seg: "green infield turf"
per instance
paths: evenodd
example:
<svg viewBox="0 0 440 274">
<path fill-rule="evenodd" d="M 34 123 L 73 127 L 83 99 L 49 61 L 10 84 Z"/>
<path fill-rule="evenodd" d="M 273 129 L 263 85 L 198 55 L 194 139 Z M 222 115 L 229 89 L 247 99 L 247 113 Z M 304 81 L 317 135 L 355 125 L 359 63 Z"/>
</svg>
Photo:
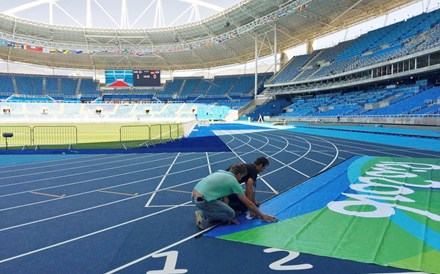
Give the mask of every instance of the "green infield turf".
<svg viewBox="0 0 440 274">
<path fill-rule="evenodd" d="M 78 148 L 108 148 L 135 147 L 157 143 L 179 138 L 184 135 L 184 124 L 180 123 L 163 123 L 159 124 L 131 123 L 65 123 L 53 124 L 55 123 L 33 124 L 24 123 L 22 124 L 4 124 L 0 126 L 0 133 L 12 133 L 14 136 L 7 139 L 2 137 L 0 141 L 0 147 L 6 147 L 6 141 L 10 148 L 17 147 L 33 147 L 37 146 L 41 148 L 48 147 L 52 148 L 72 145 Z"/>
</svg>

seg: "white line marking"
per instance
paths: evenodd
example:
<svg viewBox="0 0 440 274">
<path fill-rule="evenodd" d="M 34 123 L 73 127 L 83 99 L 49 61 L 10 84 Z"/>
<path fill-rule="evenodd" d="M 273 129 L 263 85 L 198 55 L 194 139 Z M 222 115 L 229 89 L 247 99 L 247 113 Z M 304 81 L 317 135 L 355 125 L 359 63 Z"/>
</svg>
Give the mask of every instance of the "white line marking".
<svg viewBox="0 0 440 274">
<path fill-rule="evenodd" d="M 66 195 L 65 194 L 61 195 L 57 195 L 45 193 L 38 192 L 32 191 L 33 192 L 29 192 L 33 194 L 46 196 L 51 197 L 60 198 L 64 198 Z"/>
<path fill-rule="evenodd" d="M 324 139 L 320 138 L 318 139 L 321 139 L 331 144 L 335 149 L 336 150 L 336 154 L 334 156 L 333 160 L 325 167 L 318 172 L 319 173 L 320 173 L 329 168 L 337 159 L 339 155 L 339 150 L 338 148 L 334 143 Z"/>
<path fill-rule="evenodd" d="M 280 193 L 277 191 L 269 184 L 265 180 L 261 178 L 261 181 L 266 184 L 268 188 L 269 188 L 276 194 Z M 240 156 L 233 150 L 228 146 L 233 153 L 243 162 L 245 162 L 241 156 Z M 265 144 L 261 147 L 264 147 L 269 141 L 269 139 L 268 138 L 266 144 Z M 256 150 L 258 149 L 252 146 L 250 147 L 252 147 Z M 268 156 L 267 154 L 263 153 L 264 154 L 267 156 Z M 240 139 L 239 141 L 241 141 Z"/>
<path fill-rule="evenodd" d="M 43 251 L 56 247 L 85 238 L 99 234 L 110 230 L 116 228 L 127 225 L 128 224 L 139 221 L 152 216 L 174 209 L 187 204 L 191 203 L 193 201 L 190 201 L 183 203 L 170 208 L 164 209 L 138 218 L 128 221 L 109 227 L 90 233 L 61 242 L 47 246 L 37 249 L 24 253 L 11 257 L 1 260 L 0 259 L 0 264 L 20 258 L 37 253 Z"/>
<path fill-rule="evenodd" d="M 144 179 L 133 181 L 126 183 L 115 185 L 108 187 L 101 188 L 76 194 L 72 194 L 64 198 L 66 199 L 71 198 L 96 192 L 102 190 L 115 188 L 123 186 L 131 185 L 144 182 L 162 177 L 162 175 L 156 176 Z M 128 175 L 126 174 L 138 173 L 142 171 L 136 170 L 138 171 L 127 173 L 123 173 L 116 175 L 109 176 L 91 179 L 63 185 L 59 185 L 55 186 L 31 190 L 35 191 L 56 188 L 80 184 L 83 184 L 89 182 L 102 180 L 105 179 Z M 53 200 L 48 200 L 36 202 L 5 208 L 0 209 L 0 212 L 34 205 L 56 201 L 59 199 L 51 199 Z M 200 168 L 200 166 L 196 166 L 196 167 L 176 172 L 170 173 L 174 175 Z M 19 192 L 10 194 L 0 195 L 0 197 L 10 196 L 17 195 L 30 192 L 28 191 Z M 214 163 L 216 164 L 224 162 L 229 161 L 229 157 L 225 159 Z M 190 160 L 181 161 L 180 163 L 184 163 L 194 161 L 194 159 Z M 203 159 L 201 157 L 196 159 Z M 197 180 L 201 180 L 201 178 Z"/>
<path fill-rule="evenodd" d="M 254 191 L 258 193 L 264 193 L 271 194 L 274 192 L 269 191 L 259 190 Z"/>
<path fill-rule="evenodd" d="M 65 167 L 61 169 L 64 171 L 64 175 L 69 173 L 66 171 L 73 170 L 82 170 L 86 167 L 89 168 L 97 166 L 102 166 L 104 162 L 108 167 L 108 164 L 113 163 L 123 162 L 127 162 L 127 159 L 120 159 L 122 160 L 107 161 L 94 161 L 94 164 L 88 164 L 85 166 L 66 164 L 69 167 Z M 3 176 L 2 179 L 16 178 L 23 177 L 29 177 L 37 175 L 52 173 L 59 173 L 61 168 L 56 168 L 58 169 L 39 171 L 39 172 L 20 174 L 15 174 L 12 176 Z M 134 163 L 129 165 L 137 165 L 142 164 L 138 161 Z M 92 171 L 85 172 L 85 173 L 89 173 L 96 172 L 97 168 Z M 114 167 L 111 168 L 101 169 L 98 170 L 109 170 L 113 168 L 114 170 Z M 143 157 L 137 157 L 137 159 L 147 158 L 145 156 Z M 2 185 L 0 187 L 9 186 L 7 185 Z M 67 176 L 71 176 L 73 175 L 69 175 Z"/>
<path fill-rule="evenodd" d="M 212 173 L 211 166 L 208 154 L 208 152 L 206 152 L 206 156 L 208 169 L 210 175 Z"/>
<path fill-rule="evenodd" d="M 265 131 L 272 131 L 275 129 L 243 129 L 241 130 L 213 130 L 212 132 L 218 136 L 225 135 L 232 135 L 237 134 L 237 135 L 253 133 L 257 133 Z"/>
<path fill-rule="evenodd" d="M 152 194 L 150 198 L 145 205 L 145 207 L 148 207 L 154 198 L 156 194 L 156 191 L 158 191 L 163 183 L 166 177 L 167 177 L 175 163 L 180 154 L 180 151 L 176 156 L 166 172 L 163 176 L 160 182 L 156 188 L 154 193 Z"/>
<path fill-rule="evenodd" d="M 147 208 L 166 208 L 176 206 L 174 205 L 151 205 Z M 193 207 L 196 205 L 190 204 L 188 205 L 182 205 L 182 207 Z"/>
<path fill-rule="evenodd" d="M 67 169 L 63 169 L 64 172 L 63 175 L 50 177 L 46 177 L 41 179 L 37 179 L 16 183 L 1 185 L 0 188 L 5 187 L 19 185 L 29 184 L 34 182 L 38 182 L 56 179 L 66 178 L 73 177 L 78 177 L 79 175 L 92 174 L 97 174 L 97 172 L 104 172 L 108 170 L 115 170 L 115 168 L 115 167 L 107 167 L 108 168 L 95 169 L 88 171 L 76 173 L 71 173 L 65 172 Z M 146 163 L 137 161 L 136 163 L 125 165 L 120 165 L 116 167 L 117 168 L 123 169 L 132 166 L 140 165 L 144 165 Z M 138 173 L 146 170 L 155 169 L 159 166 L 155 166 L 147 169 L 138 169 L 134 171 L 130 172 L 122 173 L 125 175 L 134 173 Z M 57 186 L 38 189 L 37 190 L 47 189 L 52 188 L 61 187 L 58 184 Z M 42 173 L 33 173 L 31 174 L 26 174 L 29 176 L 33 176 Z M 108 176 L 105 178 L 115 177 L 120 176 L 120 174 L 113 176 Z M 115 163 L 114 161 L 112 162 L 106 162 L 107 166 L 111 163 Z M 172 157 L 162 158 L 163 161 Z M 168 165 L 162 165 L 159 167 L 164 167 Z M 17 177 L 11 176 L 10 178 L 15 178 Z M 2 179 L 6 179 L 4 176 Z M 2 195 L 1 197 L 8 195 Z M 153 162 L 155 161 L 152 161 L 149 163 Z M 59 172 L 59 170 L 56 171 Z M 63 186 L 65 185 L 60 185 Z"/>
<path fill-rule="evenodd" d="M 189 191 L 179 190 L 170 189 L 166 189 L 165 191 L 176 192 L 181 193 L 190 194 L 193 192 Z"/>
<path fill-rule="evenodd" d="M 50 217 L 33 221 L 26 223 L 16 225 L 4 228 L 0 228 L 0 232 L 13 229 L 16 228 L 34 224 L 43 222 L 72 215 L 88 211 L 107 206 L 115 204 L 120 203 L 134 199 L 136 199 L 149 195 L 154 192 L 149 192 L 135 196 L 102 204 L 101 204 L 87 208 L 82 209 Z M 177 185 L 159 190 L 159 191 L 163 191 L 176 187 L 178 187 L 196 182 L 202 179 L 203 178 L 199 178 L 194 180 Z M 69 196 L 65 198 L 67 199 L 72 197 L 73 196 Z M 173 206 L 175 205 L 171 205 L 169 206 Z M 154 206 L 149 206 L 152 207 Z"/>
<path fill-rule="evenodd" d="M 213 226 L 208 228 L 197 233 L 187 237 L 179 241 L 164 247 L 149 254 L 137 259 L 119 267 L 109 271 L 104 274 L 111 274 L 119 271 L 133 265 L 146 259 L 158 253 L 160 253 L 168 249 L 178 245 L 187 241 L 193 239 L 198 236 L 201 235 L 214 228 L 218 226 Z"/>
<path fill-rule="evenodd" d="M 114 194 L 128 196 L 136 196 L 140 193 L 132 193 L 116 192 L 104 190 L 100 190 L 99 192 L 111 194 Z"/>
<path fill-rule="evenodd" d="M 70 166 L 79 162 L 80 164 L 91 161 L 96 162 L 98 157 L 99 161 L 101 157 L 94 155 L 89 156 L 82 156 L 70 158 L 61 158 L 53 160 L 47 160 L 39 162 L 25 163 L 8 166 L 0 166 L 0 174 L 5 173 L 10 174 L 12 166 L 16 171 L 16 167 L 20 171 L 39 169 L 46 167 L 50 167 L 63 166 L 69 165 Z M 116 156 L 108 157 L 104 160 L 111 158 L 122 157 L 118 155 Z"/>
<path fill-rule="evenodd" d="M 170 164 L 163 164 L 165 165 L 156 166 L 146 169 L 137 169 L 134 171 L 126 172 L 108 176 L 94 178 L 61 185 L 57 185 L 48 187 L 41 188 L 25 191 L 7 194 L 1 195 L 0 196 L 1 197 L 11 196 L 26 193 L 30 191 L 38 191 L 69 186 L 73 185 L 82 184 L 89 182 L 118 177 L 125 176 L 132 174 L 140 173 L 168 166 Z M 59 176 L 36 180 L 25 182 L 26 183 L 44 181 L 62 178 L 63 177 L 69 177 L 81 175 L 88 173 L 96 174 L 98 171 L 94 170 L 90 172 L 77 173 L 65 176 Z M 162 175 L 154 177 L 145 179 L 147 180 L 155 178 L 159 178 L 163 176 Z M 188 162 L 194 160 L 187 160 L 185 161 L 181 161 L 180 163 Z M 105 170 L 114 170 L 116 168 L 112 167 Z M 116 186 L 112 186 L 102 189 L 110 189 Z M 18 185 L 24 183 L 18 183 L 16 184 L 10 184 L 13 185 Z M 181 171 L 182 172 L 186 172 L 189 170 Z M 180 173 L 181 172 L 176 172 L 172 174 Z M 202 157 L 198 158 L 202 160 Z M 101 168 L 100 172 L 103 171 Z M 168 157 L 164 159 L 169 159 Z M 120 167 L 122 166 L 117 166 Z"/>
</svg>

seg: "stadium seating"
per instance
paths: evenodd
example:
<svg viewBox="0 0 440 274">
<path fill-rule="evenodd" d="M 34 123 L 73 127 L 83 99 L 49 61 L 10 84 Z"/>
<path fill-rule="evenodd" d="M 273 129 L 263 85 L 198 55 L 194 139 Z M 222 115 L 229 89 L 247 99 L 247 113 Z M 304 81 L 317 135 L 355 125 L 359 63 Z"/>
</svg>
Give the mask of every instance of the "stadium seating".
<svg viewBox="0 0 440 274">
<path fill-rule="evenodd" d="M 17 89 L 17 94 L 28 95 L 37 97 L 41 97 L 44 95 L 43 92 L 43 77 L 39 76 L 18 76 L 18 75 L 14 77 Z"/>
<path fill-rule="evenodd" d="M 184 79 L 183 87 L 178 95 L 179 98 L 186 99 L 189 97 L 194 95 L 194 92 L 199 86 L 200 85 L 203 78 L 201 77 L 199 77 L 194 78 L 190 78 Z"/>
<path fill-rule="evenodd" d="M 440 44 L 440 10 L 422 14 L 404 21 L 393 24 L 386 27 L 375 30 L 362 35 L 356 39 L 344 42 L 330 48 L 321 50 L 317 50 L 309 54 L 299 56 L 292 58 L 289 62 L 271 81 L 271 83 L 285 83 L 299 81 L 309 79 L 315 79 L 348 71 L 378 63 L 395 58 L 431 48 Z"/>
<path fill-rule="evenodd" d="M 410 96 L 405 96 L 405 98 L 401 100 L 390 102 L 390 105 L 386 107 L 374 109 L 363 114 L 366 115 L 398 115 L 411 114 L 421 109 L 426 108 L 428 104 L 438 100 L 437 99 L 440 97 L 440 87 L 438 87 L 415 93 L 406 93 Z"/>
<path fill-rule="evenodd" d="M 0 74 L 0 84 L 1 82 L 0 89 L 0 94 L 4 96 L 9 96 L 14 94 L 15 92 L 15 91 L 11 75 L 7 74 Z"/>
<path fill-rule="evenodd" d="M 118 88 L 106 87 L 100 89 L 97 81 L 87 77 L 76 77 L 37 75 L 0 74 L 0 100 L 14 105 L 12 116 L 28 117 L 32 113 L 40 114 L 45 111 L 45 116 L 62 115 L 67 117 L 92 116 L 126 118 L 146 117 L 171 119 L 175 117 L 193 117 L 196 109 L 200 110 L 199 119 L 221 120 L 227 115 L 225 110 L 237 110 L 247 105 L 253 99 L 255 90 L 255 74 L 215 76 L 212 80 L 201 77 L 178 77 L 167 81 L 163 87 L 153 88 L 138 88 L 128 87 Z M 292 83 L 301 81 L 295 88 L 295 94 L 300 94 L 302 89 L 307 90 L 314 86 L 321 87 L 332 84 L 324 83 L 307 84 L 307 80 L 319 78 L 367 66 L 404 55 L 428 49 L 440 45 L 440 11 L 434 11 L 367 33 L 354 40 L 344 42 L 330 48 L 317 50 L 309 54 L 294 57 L 274 76 L 270 73 L 259 74 L 257 80 L 257 95 L 263 91 L 265 82 L 271 79 L 269 83 Z M 359 90 L 328 91 L 322 94 L 291 95 L 266 102 L 248 116 L 257 121 L 259 116 L 298 117 L 334 117 L 392 115 L 405 115 L 438 114 L 439 96 L 437 88 L 429 88 L 425 80 L 425 85 L 417 84 L 413 85 Z M 58 109 L 45 105 L 53 101 L 64 102 Z M 87 105 L 75 104 L 80 101 L 95 102 Z M 15 103 L 30 103 L 21 106 L 21 111 L 17 111 L 18 107 Z M 344 79 L 347 83 L 352 79 Z"/>
</svg>

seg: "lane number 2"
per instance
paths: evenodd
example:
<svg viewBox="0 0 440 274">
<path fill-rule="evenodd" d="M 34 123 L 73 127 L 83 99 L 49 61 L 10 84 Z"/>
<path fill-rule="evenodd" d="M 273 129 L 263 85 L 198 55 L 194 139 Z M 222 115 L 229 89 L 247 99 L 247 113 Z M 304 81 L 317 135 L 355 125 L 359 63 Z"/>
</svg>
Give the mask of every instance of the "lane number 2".
<svg viewBox="0 0 440 274">
<path fill-rule="evenodd" d="M 286 252 L 289 254 L 288 255 L 281 259 L 274 262 L 269 265 L 269 268 L 273 270 L 283 271 L 292 270 L 305 270 L 313 268 L 313 265 L 309 264 L 286 265 L 284 265 L 284 264 L 293 260 L 297 258 L 300 254 L 299 252 L 289 251 L 276 248 L 268 248 L 263 251 L 266 253 L 281 252 Z"/>
</svg>

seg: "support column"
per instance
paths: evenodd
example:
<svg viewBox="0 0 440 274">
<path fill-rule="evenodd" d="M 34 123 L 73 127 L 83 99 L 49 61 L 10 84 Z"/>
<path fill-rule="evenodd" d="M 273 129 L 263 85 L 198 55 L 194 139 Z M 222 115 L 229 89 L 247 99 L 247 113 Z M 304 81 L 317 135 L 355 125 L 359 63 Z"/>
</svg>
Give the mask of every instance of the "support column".
<svg viewBox="0 0 440 274">
<path fill-rule="evenodd" d="M 259 34 L 255 33 L 255 73 L 254 90 L 254 99 L 256 99 L 257 95 L 257 94 L 258 86 L 257 88 L 258 82 L 258 35 Z"/>
<path fill-rule="evenodd" d="M 273 48 L 274 54 L 274 74 L 278 73 L 277 72 L 277 31 L 276 22 L 274 25 L 274 50 Z"/>
<path fill-rule="evenodd" d="M 311 54 L 313 51 L 313 41 L 308 40 L 307 43 L 307 54 Z"/>
</svg>

